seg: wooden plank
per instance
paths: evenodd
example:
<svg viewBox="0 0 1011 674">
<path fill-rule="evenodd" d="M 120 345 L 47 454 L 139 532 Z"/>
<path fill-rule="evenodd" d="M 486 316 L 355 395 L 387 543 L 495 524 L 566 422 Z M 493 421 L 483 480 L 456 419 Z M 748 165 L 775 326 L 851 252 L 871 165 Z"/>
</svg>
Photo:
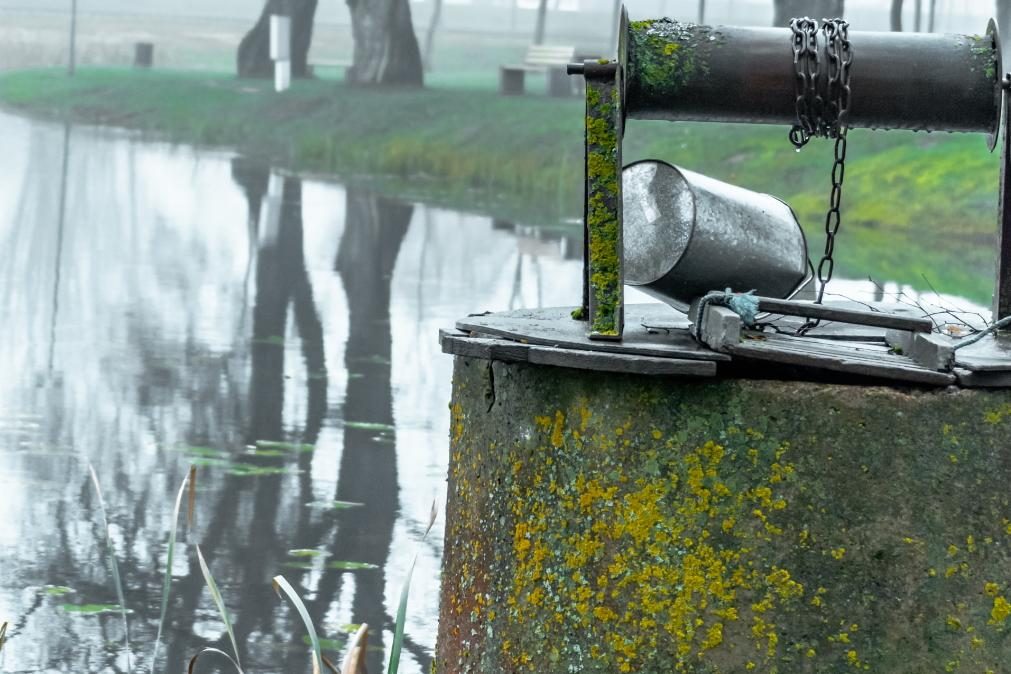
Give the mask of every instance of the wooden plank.
<svg viewBox="0 0 1011 674">
<path fill-rule="evenodd" d="M 734 356 L 847 373 L 919 384 L 936 385 L 947 385 L 955 382 L 955 377 L 952 373 L 939 372 L 922 367 L 907 357 L 889 353 L 887 347 L 875 345 L 857 346 L 851 343 L 832 342 L 805 337 L 793 337 L 778 335 L 771 335 L 762 340 L 744 340 L 739 344 L 727 346 L 726 350 Z"/>
<path fill-rule="evenodd" d="M 831 304 L 817 304 L 806 302 L 759 297 L 759 312 L 841 322 L 890 329 L 905 330 L 913 332 L 932 332 L 934 325 L 927 317 L 904 316 L 883 312 L 846 308 Z"/>
<path fill-rule="evenodd" d="M 714 362 L 665 358 L 654 358 L 596 351 L 566 349 L 534 345 L 528 345 L 496 338 L 472 337 L 456 332 L 440 331 L 440 342 L 444 353 L 461 356 L 508 362 L 524 362 L 541 365 L 604 372 L 658 376 L 677 376 L 710 377 L 715 376 L 717 367 Z"/>
<path fill-rule="evenodd" d="M 950 371 L 954 361 L 954 343 L 952 339 L 942 335 L 934 334 L 914 333 L 902 330 L 887 330 L 886 335 L 886 341 L 894 349 L 926 368 L 939 371 Z"/>
<path fill-rule="evenodd" d="M 960 367 L 975 372 L 1002 372 L 1011 371 L 1011 335 L 1000 333 L 996 336 L 988 336 L 973 344 L 955 351 L 955 364 Z"/>
<path fill-rule="evenodd" d="M 968 388 L 1007 388 L 1011 387 L 1011 371 L 974 371 L 958 367 L 954 369 L 959 385 Z"/>
<path fill-rule="evenodd" d="M 647 330 L 642 324 L 646 315 L 639 306 L 629 317 L 623 340 L 619 342 L 590 340 L 586 334 L 586 322 L 571 319 L 571 307 L 513 311 L 468 317 L 457 322 L 456 327 L 462 331 L 480 333 L 527 343 L 553 347 L 625 354 L 643 357 L 674 358 L 694 360 L 729 361 L 731 357 L 716 352 L 698 343 L 688 332 L 686 321 L 682 329 L 660 330 Z"/>
</svg>

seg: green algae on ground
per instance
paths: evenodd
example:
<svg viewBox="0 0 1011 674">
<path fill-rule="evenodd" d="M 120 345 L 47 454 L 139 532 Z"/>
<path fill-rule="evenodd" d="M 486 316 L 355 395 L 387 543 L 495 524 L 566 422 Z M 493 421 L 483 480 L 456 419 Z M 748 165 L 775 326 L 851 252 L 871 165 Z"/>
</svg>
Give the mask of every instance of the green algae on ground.
<svg viewBox="0 0 1011 674">
<path fill-rule="evenodd" d="M 1011 426 L 1011 392 L 924 392 L 889 388 L 746 381 L 704 382 L 597 374 L 522 365 L 495 363 L 496 405 L 489 411 L 480 393 L 487 375 L 484 361 L 457 358 L 451 414 L 451 457 L 445 565 L 438 656 L 440 671 L 589 672 L 826 672 L 877 671 L 895 673 L 1001 671 L 1011 622 L 1007 569 L 1011 567 L 1011 495 L 1007 493 L 1006 436 Z"/>
</svg>

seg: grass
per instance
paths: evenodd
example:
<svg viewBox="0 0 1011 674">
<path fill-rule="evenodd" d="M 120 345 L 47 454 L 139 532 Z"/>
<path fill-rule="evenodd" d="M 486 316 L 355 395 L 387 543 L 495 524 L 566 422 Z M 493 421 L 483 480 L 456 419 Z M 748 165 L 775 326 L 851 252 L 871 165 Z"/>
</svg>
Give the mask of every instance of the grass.
<svg viewBox="0 0 1011 674">
<path fill-rule="evenodd" d="M 265 82 L 236 80 L 229 75 L 88 68 L 72 79 L 53 69 L 0 74 L 0 104 L 35 115 L 130 128 L 170 141 L 234 147 L 246 155 L 286 167 L 361 181 L 406 196 L 494 212 L 500 216 L 550 221 L 581 213 L 583 106 L 580 100 L 558 100 L 540 96 L 504 98 L 492 91 L 449 86 L 419 90 L 374 90 L 348 87 L 333 81 L 301 81 L 283 95 L 274 94 Z M 853 131 L 851 136 L 844 202 L 844 221 L 839 243 L 839 273 L 849 277 L 872 276 L 925 288 L 925 276 L 941 291 L 987 303 L 991 291 L 996 213 L 997 157 L 986 152 L 984 140 L 978 136 Z M 799 154 L 788 144 L 785 128 L 725 125 L 629 121 L 623 159 L 658 158 L 746 187 L 775 194 L 791 203 L 808 233 L 813 254 L 820 253 L 831 162 L 831 144 L 816 142 Z"/>
</svg>

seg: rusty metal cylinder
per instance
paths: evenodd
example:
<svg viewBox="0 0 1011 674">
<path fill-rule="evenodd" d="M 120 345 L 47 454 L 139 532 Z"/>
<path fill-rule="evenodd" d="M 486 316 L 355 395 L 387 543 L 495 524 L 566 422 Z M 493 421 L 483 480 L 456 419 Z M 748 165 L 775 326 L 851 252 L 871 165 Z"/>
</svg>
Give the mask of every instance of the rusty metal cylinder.
<svg viewBox="0 0 1011 674">
<path fill-rule="evenodd" d="M 631 164 L 623 170 L 623 198 L 625 282 L 681 310 L 686 310 L 693 300 L 711 291 L 728 288 L 740 292 L 755 290 L 759 295 L 786 298 L 796 293 L 810 277 L 807 246 L 804 234 L 791 207 L 775 197 L 750 191 L 658 161 L 649 160 Z"/>
<path fill-rule="evenodd" d="M 796 119 L 795 65 L 793 61 L 792 34 L 790 28 L 709 27 L 662 19 L 645 21 L 623 21 L 620 34 L 619 59 L 624 68 L 625 86 L 624 111 L 629 118 L 777 124 L 792 125 Z M 997 27 L 992 21 L 984 36 L 872 32 L 849 32 L 854 58 L 851 69 L 852 95 L 849 127 L 990 133 L 992 148 L 1000 116 L 1002 65 Z M 819 38 L 820 88 L 825 91 L 829 57 L 823 33 Z"/>
</svg>

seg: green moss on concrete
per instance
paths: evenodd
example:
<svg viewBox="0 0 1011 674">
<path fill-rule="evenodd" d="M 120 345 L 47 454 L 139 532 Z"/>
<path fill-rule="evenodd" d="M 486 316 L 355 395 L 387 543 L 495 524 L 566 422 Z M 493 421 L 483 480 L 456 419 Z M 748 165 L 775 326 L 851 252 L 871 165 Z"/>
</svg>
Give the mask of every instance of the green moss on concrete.
<svg viewBox="0 0 1011 674">
<path fill-rule="evenodd" d="M 495 403 L 490 410 L 482 393 L 488 384 L 487 362 L 457 358 L 452 409 L 450 488 L 438 664 L 443 672 L 834 672 L 869 671 L 896 673 L 1001 671 L 1011 651 L 1011 494 L 1006 487 L 1011 471 L 1006 439 L 1011 428 L 1011 392 L 922 392 L 888 388 L 745 381 L 697 381 L 606 375 L 534 366 L 494 364 Z"/>
<path fill-rule="evenodd" d="M 621 224 L 620 216 L 621 200 L 620 189 L 621 153 L 618 145 L 620 133 L 620 116 L 617 83 L 587 80 L 586 138 L 587 144 L 586 171 L 587 189 L 586 220 L 588 241 L 591 321 L 592 335 L 603 337 L 619 337 L 621 333 L 621 312 L 623 293 L 623 281 L 621 271 Z"/>
</svg>

